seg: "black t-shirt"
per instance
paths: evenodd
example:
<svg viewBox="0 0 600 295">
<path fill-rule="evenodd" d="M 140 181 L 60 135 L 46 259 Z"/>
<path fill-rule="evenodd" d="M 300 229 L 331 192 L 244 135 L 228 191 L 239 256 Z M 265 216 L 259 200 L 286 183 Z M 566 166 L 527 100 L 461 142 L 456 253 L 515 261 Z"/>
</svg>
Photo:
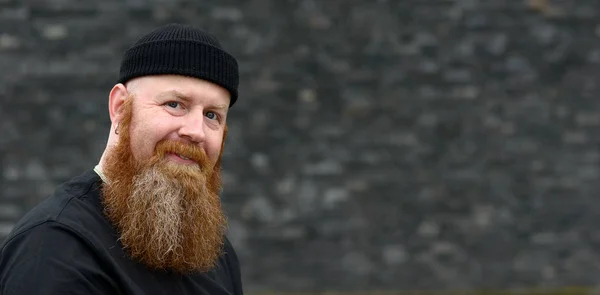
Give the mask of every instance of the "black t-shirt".
<svg viewBox="0 0 600 295">
<path fill-rule="evenodd" d="M 114 295 L 189 294 L 234 295 L 243 294 L 239 264 L 235 251 L 229 241 L 225 240 L 225 253 L 220 257 L 216 268 L 206 273 L 183 275 L 177 273 L 154 271 L 128 258 L 118 240 L 117 232 L 103 214 L 100 196 L 101 178 L 91 170 L 59 186 L 55 194 L 41 203 L 25 215 L 17 224 L 0 248 L 0 295 L 66 295 L 70 294 L 93 295 Z"/>
</svg>

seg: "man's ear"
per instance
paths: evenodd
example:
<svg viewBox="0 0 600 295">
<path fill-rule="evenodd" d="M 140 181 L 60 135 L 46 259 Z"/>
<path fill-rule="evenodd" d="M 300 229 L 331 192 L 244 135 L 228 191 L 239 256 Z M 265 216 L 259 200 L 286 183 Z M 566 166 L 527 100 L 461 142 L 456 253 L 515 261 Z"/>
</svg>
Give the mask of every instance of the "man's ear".
<svg viewBox="0 0 600 295">
<path fill-rule="evenodd" d="M 114 124 L 120 121 L 122 115 L 121 108 L 126 101 L 130 95 L 126 87 L 122 84 L 118 82 L 111 90 L 109 96 L 109 101 L 108 105 L 110 118 L 111 122 Z"/>
</svg>

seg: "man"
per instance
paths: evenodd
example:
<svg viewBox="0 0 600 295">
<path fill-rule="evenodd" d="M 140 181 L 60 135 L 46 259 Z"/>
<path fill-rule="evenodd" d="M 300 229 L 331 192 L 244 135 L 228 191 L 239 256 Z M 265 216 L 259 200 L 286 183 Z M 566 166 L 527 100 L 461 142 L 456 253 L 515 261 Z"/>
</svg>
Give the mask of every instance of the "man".
<svg viewBox="0 0 600 295">
<path fill-rule="evenodd" d="M 123 56 L 118 83 L 110 91 L 108 103 L 111 126 L 106 148 L 97 166 L 61 185 L 52 196 L 33 209 L 19 222 L 0 248 L 0 295 L 23 294 L 32 295 L 61 294 L 141 294 L 242 294 L 240 269 L 235 251 L 225 236 L 226 220 L 219 201 L 221 160 L 227 129 L 226 121 L 228 109 L 237 101 L 238 73 L 237 61 L 221 48 L 216 38 L 190 26 L 173 24 L 158 28 L 139 39 Z"/>
</svg>

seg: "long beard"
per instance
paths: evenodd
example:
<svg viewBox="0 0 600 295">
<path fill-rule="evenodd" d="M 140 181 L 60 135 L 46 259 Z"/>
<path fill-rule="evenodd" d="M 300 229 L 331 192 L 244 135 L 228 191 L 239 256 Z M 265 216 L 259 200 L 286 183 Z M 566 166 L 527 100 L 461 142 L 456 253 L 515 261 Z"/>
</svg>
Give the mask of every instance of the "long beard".
<svg viewBox="0 0 600 295">
<path fill-rule="evenodd" d="M 226 219 L 221 208 L 219 193 L 221 187 L 220 170 L 221 155 L 216 163 L 212 163 L 199 147 L 171 141 L 162 141 L 157 144 L 154 155 L 149 159 L 136 162 L 131 151 L 131 140 L 129 131 L 133 115 L 131 96 L 124 106 L 124 118 L 120 123 L 120 139 L 118 145 L 108 154 L 103 170 L 109 182 L 103 186 L 103 200 L 106 215 L 115 226 L 120 234 L 120 241 L 129 255 L 134 259 L 153 269 L 168 270 L 183 273 L 195 271 L 205 272 L 213 268 L 221 253 L 226 225 Z M 180 154 L 194 160 L 198 165 L 176 164 L 166 159 L 168 153 Z"/>
</svg>

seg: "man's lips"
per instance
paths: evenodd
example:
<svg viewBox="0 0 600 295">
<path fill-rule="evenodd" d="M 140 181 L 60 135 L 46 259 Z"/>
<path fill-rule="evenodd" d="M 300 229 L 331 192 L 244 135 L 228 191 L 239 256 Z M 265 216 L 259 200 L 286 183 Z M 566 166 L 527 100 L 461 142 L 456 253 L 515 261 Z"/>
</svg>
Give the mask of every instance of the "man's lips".
<svg viewBox="0 0 600 295">
<path fill-rule="evenodd" d="M 171 152 L 170 151 L 167 155 L 171 158 L 172 158 L 178 161 L 178 162 L 189 163 L 193 163 L 197 164 L 197 162 L 190 158 L 177 153 Z"/>
</svg>

